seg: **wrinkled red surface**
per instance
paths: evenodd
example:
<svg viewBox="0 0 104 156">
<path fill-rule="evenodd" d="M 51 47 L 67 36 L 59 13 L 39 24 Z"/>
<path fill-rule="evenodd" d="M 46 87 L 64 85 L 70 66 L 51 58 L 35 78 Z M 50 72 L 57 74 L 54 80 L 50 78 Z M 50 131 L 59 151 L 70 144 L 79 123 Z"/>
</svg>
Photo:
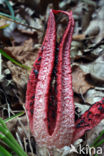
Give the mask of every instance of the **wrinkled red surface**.
<svg viewBox="0 0 104 156">
<path fill-rule="evenodd" d="M 39 75 L 41 75 L 42 73 L 40 70 L 40 74 L 39 74 L 40 66 L 42 70 L 42 67 L 43 69 L 42 64 L 44 64 L 44 62 L 41 63 L 41 59 L 42 61 L 45 57 L 45 53 L 42 52 L 46 51 L 46 48 L 48 51 L 48 47 L 47 45 L 48 43 L 51 47 L 50 40 L 49 42 L 50 38 L 52 40 L 54 41 L 52 41 L 53 45 L 52 44 L 53 48 L 52 50 L 54 53 L 55 49 L 55 24 L 52 16 L 52 12 L 51 11 L 48 22 L 48 26 L 46 26 L 50 29 L 47 29 L 45 37 L 40 50 L 39 49 L 39 53 L 38 57 L 34 63 L 32 71 L 29 77 L 29 80 L 27 85 L 26 100 L 26 108 L 28 115 L 30 124 L 30 128 L 33 134 L 34 130 L 33 123 L 33 118 L 35 105 L 35 101 L 36 97 L 35 99 L 36 89 L 37 83 L 39 80 Z M 53 23 L 54 26 L 51 28 L 50 28 Z M 50 37 L 52 34 L 52 39 Z M 54 59 L 54 54 L 53 56 L 53 61 Z M 53 31 L 53 33 L 50 32 Z M 50 53 L 51 55 L 53 54 L 51 53 Z"/>
<path fill-rule="evenodd" d="M 84 135 L 85 131 L 89 130 L 96 126 L 104 117 L 104 98 L 102 98 L 102 100 L 97 102 L 90 107 L 90 109 L 85 112 L 76 122 L 76 128 L 74 133 L 73 142 L 79 138 Z"/>
<path fill-rule="evenodd" d="M 33 66 L 33 68 L 31 72 L 31 76 L 30 74 L 27 86 L 26 101 L 26 107 L 25 105 L 28 114 L 30 126 L 30 129 L 33 130 L 33 120 L 34 106 L 35 95 L 37 80 L 38 82 L 38 72 L 40 67 L 41 59 L 42 52 L 40 49 L 39 55 L 35 62 Z"/>
<path fill-rule="evenodd" d="M 57 10 L 51 10 L 48 21 L 47 28 L 44 40 L 41 48 L 39 52 L 39 56 L 34 63 L 32 71 L 30 75 L 27 87 L 26 100 L 26 109 L 28 114 L 30 125 L 30 129 L 36 140 L 39 146 L 46 146 L 51 149 L 54 145 L 56 148 L 60 148 L 69 145 L 79 138 L 84 134 L 86 130 L 89 130 L 97 125 L 104 117 L 104 99 L 103 99 L 95 104 L 87 111 L 75 122 L 75 112 L 73 99 L 72 82 L 71 72 L 70 59 L 70 49 L 71 43 L 74 24 L 73 18 L 72 16 L 72 12 L 68 12 Z M 63 35 L 60 45 L 58 47 L 59 49 L 58 54 L 56 48 L 55 50 L 56 44 L 56 29 L 55 18 L 54 14 L 60 13 L 60 12 L 65 14 L 68 16 L 69 20 L 67 27 Z"/>
<path fill-rule="evenodd" d="M 35 137 L 36 140 L 39 145 L 54 146 L 58 148 L 60 148 L 66 145 L 70 144 L 73 136 L 74 128 L 74 106 L 73 99 L 72 82 L 70 62 L 70 47 L 71 43 L 74 24 L 74 22 L 72 16 L 72 12 L 68 12 L 51 10 L 50 13 L 45 37 L 42 46 L 42 50 L 40 50 L 39 55 L 40 57 L 41 55 L 41 61 L 36 60 L 30 76 L 27 88 L 26 107 L 26 109 L 28 113 L 30 123 L 30 127 L 32 132 Z M 55 18 L 53 13 L 58 13 L 61 12 L 67 15 L 69 19 L 69 21 L 66 29 L 64 33 L 63 37 L 59 46 L 59 51 L 57 55 L 58 60 L 57 58 L 58 63 L 55 65 L 56 56 L 56 52 L 55 48 L 56 44 L 56 33 Z M 34 74 L 34 70 L 38 70 L 38 75 Z M 56 73 L 53 77 L 53 71 L 55 67 Z M 40 63 L 40 66 L 35 64 Z M 54 85 L 53 86 L 53 81 L 55 81 Z M 30 104 L 33 103 L 33 105 Z"/>
</svg>

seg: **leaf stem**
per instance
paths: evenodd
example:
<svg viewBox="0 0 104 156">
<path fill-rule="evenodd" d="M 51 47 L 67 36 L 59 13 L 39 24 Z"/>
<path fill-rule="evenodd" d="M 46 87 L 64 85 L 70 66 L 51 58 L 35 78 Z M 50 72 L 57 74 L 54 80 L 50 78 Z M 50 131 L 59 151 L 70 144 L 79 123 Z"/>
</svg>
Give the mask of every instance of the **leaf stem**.
<svg viewBox="0 0 104 156">
<path fill-rule="evenodd" d="M 8 156 L 12 156 L 5 148 L 0 145 L 0 156 L 5 156 L 3 155 Z"/>
<path fill-rule="evenodd" d="M 39 29 L 35 27 L 34 27 L 21 23 L 22 22 L 18 19 L 14 17 L 14 21 L 12 18 L 13 17 L 9 15 L 4 13 L 0 12 L 0 17 L 9 21 L 15 22 L 17 24 L 24 26 L 28 28 L 37 30 L 37 31 L 41 32 L 43 31 Z"/>
<path fill-rule="evenodd" d="M 6 5 L 7 5 L 10 12 L 13 20 L 14 20 L 14 11 L 11 5 L 10 6 L 10 2 L 7 0 L 5 0 Z"/>
</svg>

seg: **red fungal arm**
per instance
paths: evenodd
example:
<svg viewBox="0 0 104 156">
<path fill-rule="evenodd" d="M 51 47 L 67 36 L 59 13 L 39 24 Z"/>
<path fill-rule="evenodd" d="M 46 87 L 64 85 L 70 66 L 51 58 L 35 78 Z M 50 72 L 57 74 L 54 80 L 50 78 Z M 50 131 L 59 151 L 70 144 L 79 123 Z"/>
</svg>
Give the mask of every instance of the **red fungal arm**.
<svg viewBox="0 0 104 156">
<path fill-rule="evenodd" d="M 49 142 L 49 138 L 50 136 L 48 132 L 47 112 L 48 108 L 48 103 L 49 91 L 51 79 L 52 72 L 54 64 L 55 53 L 56 33 L 55 21 L 54 16 L 52 11 L 51 10 L 49 17 L 46 34 L 45 36 L 44 43 L 43 55 L 42 56 L 41 64 L 38 77 L 38 83 L 37 83 L 35 96 L 34 107 L 33 125 L 33 135 L 34 135 L 36 140 L 38 144 L 38 145 L 42 145 L 50 143 Z"/>
<path fill-rule="evenodd" d="M 59 47 L 58 61 L 57 74 L 57 95 L 57 117 L 56 126 L 52 137 L 56 138 L 56 143 L 58 148 L 62 147 L 71 143 L 73 135 L 74 129 L 75 116 L 74 111 L 75 113 L 74 106 L 73 98 L 72 83 L 71 71 L 70 60 L 70 49 L 72 37 L 73 29 L 74 25 L 74 21 L 72 17 L 72 12 L 58 11 L 54 10 L 54 13 L 58 13 L 61 12 L 67 15 L 68 15 L 69 19 L 68 25 L 66 29 Z M 55 136 L 57 133 L 57 137 Z"/>
<path fill-rule="evenodd" d="M 42 61 L 42 66 L 41 63 L 42 58 L 45 58 L 44 51 L 46 50 L 46 46 L 47 48 L 48 54 L 49 56 L 52 50 L 54 53 L 55 45 L 55 23 L 53 19 L 54 19 L 54 16 L 51 10 L 49 17 L 48 24 L 47 23 L 48 30 L 47 28 L 46 34 L 44 38 L 44 40 L 41 47 L 39 51 L 39 54 L 35 62 L 34 63 L 33 68 L 29 77 L 29 80 L 27 85 L 26 100 L 26 107 L 25 105 L 28 115 L 30 124 L 30 128 L 32 133 L 34 132 L 33 122 L 33 118 L 35 103 L 35 95 L 37 82 L 40 80 L 38 78 L 39 74 L 40 66 L 42 67 L 44 63 Z M 50 39 L 53 44 L 50 44 Z M 53 47 L 53 49 L 51 48 L 49 47 Z M 48 48 L 50 48 L 50 52 L 49 50 Z M 50 64 L 50 62 L 47 63 Z M 54 60 L 54 55 L 53 58 Z M 48 56 L 47 57 L 48 59 Z M 43 75 L 44 77 L 44 74 Z M 40 93 L 40 90 L 39 91 Z"/>
<path fill-rule="evenodd" d="M 104 117 L 104 97 L 101 101 L 97 102 L 93 105 L 92 105 L 90 109 L 83 114 L 76 122 L 76 128 L 74 133 L 73 142 L 80 138 L 82 136 L 83 136 L 86 131 L 91 129 L 95 127 Z"/>
<path fill-rule="evenodd" d="M 35 94 L 36 86 L 38 79 L 38 73 L 40 66 L 42 54 L 42 50 L 40 49 L 39 55 L 35 62 L 33 66 L 33 68 L 31 72 L 31 74 L 29 78 L 28 84 L 27 85 L 26 100 L 26 107 L 25 105 L 28 114 L 30 125 L 31 132 L 33 129 L 33 118 L 34 106 Z"/>
</svg>

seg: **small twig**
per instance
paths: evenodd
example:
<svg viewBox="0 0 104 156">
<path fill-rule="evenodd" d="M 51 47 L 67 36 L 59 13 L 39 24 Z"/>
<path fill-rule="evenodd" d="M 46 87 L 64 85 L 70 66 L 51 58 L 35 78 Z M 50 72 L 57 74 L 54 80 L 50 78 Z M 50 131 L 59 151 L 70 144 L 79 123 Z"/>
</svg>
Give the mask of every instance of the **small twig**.
<svg viewBox="0 0 104 156">
<path fill-rule="evenodd" d="M 27 137 L 29 141 L 30 149 L 33 155 L 33 149 L 31 144 L 30 135 L 29 120 L 25 107 L 23 106 L 24 109 L 26 114 L 27 124 L 28 129 L 29 133 L 28 133 Z"/>
<path fill-rule="evenodd" d="M 81 40 L 84 40 L 85 38 L 85 34 L 80 34 L 76 35 L 73 35 L 72 39 L 75 40 L 79 40 L 77 41 Z"/>
<path fill-rule="evenodd" d="M 96 36 L 92 36 L 86 37 L 86 35 L 84 34 L 76 34 L 78 35 L 73 35 L 72 39 L 76 41 L 82 41 L 86 39 L 87 40 L 92 39 Z"/>
<path fill-rule="evenodd" d="M 0 15 L 0 17 L 6 20 L 13 22 L 17 24 L 19 24 L 28 28 L 37 30 L 38 31 L 42 32 L 42 30 L 31 26 L 26 25 L 16 21 L 17 20 L 14 20 L 10 18 L 12 16 L 5 17 L 7 16 Z"/>
<path fill-rule="evenodd" d="M 104 87 L 97 87 L 99 86 L 95 87 L 95 90 L 100 90 L 104 91 Z"/>
<path fill-rule="evenodd" d="M 16 131 L 16 137 L 18 141 L 18 142 L 22 148 L 23 149 L 24 149 L 19 135 Z M 18 129 L 19 129 L 19 128 L 18 127 Z"/>
</svg>

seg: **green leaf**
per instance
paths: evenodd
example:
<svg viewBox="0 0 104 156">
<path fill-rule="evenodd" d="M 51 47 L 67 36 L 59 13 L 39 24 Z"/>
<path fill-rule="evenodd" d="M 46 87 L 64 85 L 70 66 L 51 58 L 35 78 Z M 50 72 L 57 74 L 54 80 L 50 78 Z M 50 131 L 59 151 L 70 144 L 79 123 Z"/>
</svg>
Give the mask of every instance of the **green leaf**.
<svg viewBox="0 0 104 156">
<path fill-rule="evenodd" d="M 91 147 L 97 147 L 100 142 L 102 144 L 104 140 L 101 140 L 99 143 L 100 138 L 104 135 L 104 130 L 102 130 L 99 135 L 95 140 L 93 144 L 92 143 Z"/>
<path fill-rule="evenodd" d="M 1 117 L 0 119 L 0 127 L 2 124 L 2 128 L 3 127 L 6 129 L 7 128 L 6 125 L 2 119 Z"/>
<path fill-rule="evenodd" d="M 2 26 L 0 26 L 0 29 L 4 29 L 8 27 L 10 24 L 5 24 Z"/>
<path fill-rule="evenodd" d="M 27 156 L 27 155 L 22 148 L 18 143 L 9 130 L 6 126 L 6 124 L 5 124 L 3 119 L 1 117 L 0 119 L 0 138 L 3 142 L 4 143 L 10 148 L 19 156 Z"/>
<path fill-rule="evenodd" d="M 6 58 L 10 60 L 12 62 L 20 67 L 25 68 L 23 69 L 31 70 L 31 68 L 18 62 L 11 57 L 5 52 L 1 49 L 0 48 L 0 53 Z"/>
<path fill-rule="evenodd" d="M 21 112 L 20 112 L 15 115 L 11 116 L 11 117 L 4 120 L 5 124 L 6 123 L 16 118 L 17 117 L 18 117 L 24 114 L 26 112 L 23 111 Z"/>
<path fill-rule="evenodd" d="M 12 156 L 5 148 L 0 145 L 0 156 Z"/>
</svg>

